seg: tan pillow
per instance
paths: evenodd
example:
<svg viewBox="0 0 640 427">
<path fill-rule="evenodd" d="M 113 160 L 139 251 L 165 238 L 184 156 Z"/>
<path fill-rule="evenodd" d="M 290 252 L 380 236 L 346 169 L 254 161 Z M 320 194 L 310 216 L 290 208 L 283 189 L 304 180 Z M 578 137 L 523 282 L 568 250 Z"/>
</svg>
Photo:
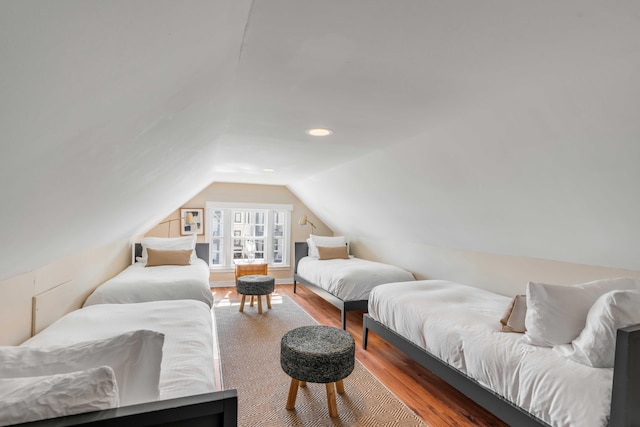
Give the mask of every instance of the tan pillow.
<svg viewBox="0 0 640 427">
<path fill-rule="evenodd" d="M 334 247 L 328 247 L 318 246 L 317 248 L 320 260 L 337 259 L 349 259 L 348 250 L 346 245 L 342 246 Z"/>
<path fill-rule="evenodd" d="M 500 320 L 502 326 L 501 331 L 504 332 L 513 332 L 522 333 L 526 332 L 525 324 L 526 310 L 527 309 L 526 302 L 526 295 L 517 295 L 512 299 L 503 316 Z"/>
<path fill-rule="evenodd" d="M 192 250 L 164 250 L 147 248 L 147 262 L 145 267 L 168 265 L 190 265 L 190 261 Z"/>
</svg>

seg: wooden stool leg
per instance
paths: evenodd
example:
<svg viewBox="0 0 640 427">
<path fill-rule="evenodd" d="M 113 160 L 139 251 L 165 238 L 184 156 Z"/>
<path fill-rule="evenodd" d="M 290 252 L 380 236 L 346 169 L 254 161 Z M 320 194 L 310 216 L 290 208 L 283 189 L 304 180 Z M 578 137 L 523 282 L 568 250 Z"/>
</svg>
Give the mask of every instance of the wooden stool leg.
<svg viewBox="0 0 640 427">
<path fill-rule="evenodd" d="M 329 413 L 330 417 L 336 417 L 338 416 L 336 400 L 335 393 L 335 383 L 326 383 L 326 389 L 328 404 Z"/>
<path fill-rule="evenodd" d="M 241 300 L 241 302 L 239 310 L 241 312 L 243 312 L 244 307 L 245 303 L 246 295 L 242 295 Z"/>
<path fill-rule="evenodd" d="M 337 393 L 342 394 L 344 394 L 344 385 L 343 380 L 340 380 L 336 382 L 336 385 Z"/>
<path fill-rule="evenodd" d="M 250 307 L 253 307 L 254 305 L 254 297 L 252 294 L 250 297 Z"/>
<path fill-rule="evenodd" d="M 301 387 L 306 387 L 307 383 L 306 381 L 299 381 L 300 388 Z"/>
<path fill-rule="evenodd" d="M 295 408 L 295 405 L 297 394 L 299 382 L 297 379 L 292 378 L 291 381 L 287 400 L 286 407 L 287 410 L 291 410 Z"/>
<path fill-rule="evenodd" d="M 271 305 L 270 294 L 267 294 L 266 296 L 267 306 L 270 310 L 272 308 Z"/>
<path fill-rule="evenodd" d="M 262 298 L 259 294 L 258 296 L 256 296 L 258 304 L 258 313 L 261 314 L 262 314 Z"/>
</svg>

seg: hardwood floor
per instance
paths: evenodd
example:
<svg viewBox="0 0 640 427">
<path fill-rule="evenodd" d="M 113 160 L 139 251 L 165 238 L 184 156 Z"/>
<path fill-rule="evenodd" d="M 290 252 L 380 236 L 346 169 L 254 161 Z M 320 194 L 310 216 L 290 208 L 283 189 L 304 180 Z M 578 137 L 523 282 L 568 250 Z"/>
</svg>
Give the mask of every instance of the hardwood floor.
<svg viewBox="0 0 640 427">
<path fill-rule="evenodd" d="M 362 349 L 362 312 L 349 312 L 347 318 L 347 330 L 356 339 L 356 358 L 392 392 L 419 416 L 431 427 L 460 426 L 503 426 L 507 425 L 421 366 L 404 355 L 374 333 L 370 333 L 367 351 Z M 288 296 L 300 306 L 319 323 L 340 328 L 340 311 L 333 306 L 302 286 L 298 286 L 294 295 L 292 285 L 276 285 L 276 294 Z M 215 299 L 225 295 L 234 300 L 235 287 L 226 287 L 224 288 L 213 288 Z"/>
</svg>

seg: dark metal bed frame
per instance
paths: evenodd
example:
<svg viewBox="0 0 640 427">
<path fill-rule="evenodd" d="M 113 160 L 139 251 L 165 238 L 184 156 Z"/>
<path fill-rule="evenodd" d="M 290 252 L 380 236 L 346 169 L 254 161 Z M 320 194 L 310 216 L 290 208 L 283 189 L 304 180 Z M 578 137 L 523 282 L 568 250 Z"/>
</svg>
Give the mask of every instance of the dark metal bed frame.
<svg viewBox="0 0 640 427">
<path fill-rule="evenodd" d="M 173 399 L 156 401 L 147 403 L 93 412 L 31 422 L 15 425 L 23 427 L 43 427 L 82 426 L 86 425 L 94 427 L 135 427 L 154 426 L 177 427 L 237 427 L 238 402 L 236 389 L 216 392 Z"/>
<path fill-rule="evenodd" d="M 320 287 L 297 274 L 298 263 L 303 257 L 308 256 L 308 244 L 305 242 L 295 242 L 295 260 L 294 275 L 293 290 L 296 294 L 297 283 L 303 284 L 310 290 L 333 305 L 341 310 L 341 315 L 342 329 L 346 330 L 346 312 L 355 310 L 362 311 L 367 311 L 368 307 L 368 300 L 345 301 L 339 298 Z"/>
<path fill-rule="evenodd" d="M 377 334 L 402 352 L 510 425 L 519 426 L 548 426 L 548 424 L 503 398 L 473 379 L 434 356 L 372 318 L 366 313 L 363 320 L 362 346 L 366 351 L 369 329 Z M 640 324 L 619 329 L 617 335 L 611 407 L 609 427 L 623 427 L 640 426 Z"/>
<path fill-rule="evenodd" d="M 201 259 L 205 260 L 209 265 L 209 243 L 196 243 L 195 252 L 196 250 L 196 256 Z M 142 247 L 141 243 L 134 243 L 134 263 L 136 257 L 142 257 Z"/>
</svg>

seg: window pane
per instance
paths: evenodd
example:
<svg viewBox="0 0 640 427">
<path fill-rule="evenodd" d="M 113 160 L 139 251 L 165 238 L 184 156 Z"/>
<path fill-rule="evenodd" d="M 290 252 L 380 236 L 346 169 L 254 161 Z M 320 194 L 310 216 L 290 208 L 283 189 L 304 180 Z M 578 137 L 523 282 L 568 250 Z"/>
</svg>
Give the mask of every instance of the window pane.
<svg viewBox="0 0 640 427">
<path fill-rule="evenodd" d="M 283 238 L 275 238 L 272 240 L 273 250 L 273 264 L 281 264 L 283 263 L 284 251 L 284 242 Z"/>
<path fill-rule="evenodd" d="M 220 265 L 224 264 L 223 247 L 223 239 L 217 238 L 213 238 L 210 244 L 211 262 L 212 265 Z"/>
<path fill-rule="evenodd" d="M 218 210 L 215 210 L 212 215 L 212 236 L 222 236 L 223 234 L 223 212 Z"/>
</svg>

